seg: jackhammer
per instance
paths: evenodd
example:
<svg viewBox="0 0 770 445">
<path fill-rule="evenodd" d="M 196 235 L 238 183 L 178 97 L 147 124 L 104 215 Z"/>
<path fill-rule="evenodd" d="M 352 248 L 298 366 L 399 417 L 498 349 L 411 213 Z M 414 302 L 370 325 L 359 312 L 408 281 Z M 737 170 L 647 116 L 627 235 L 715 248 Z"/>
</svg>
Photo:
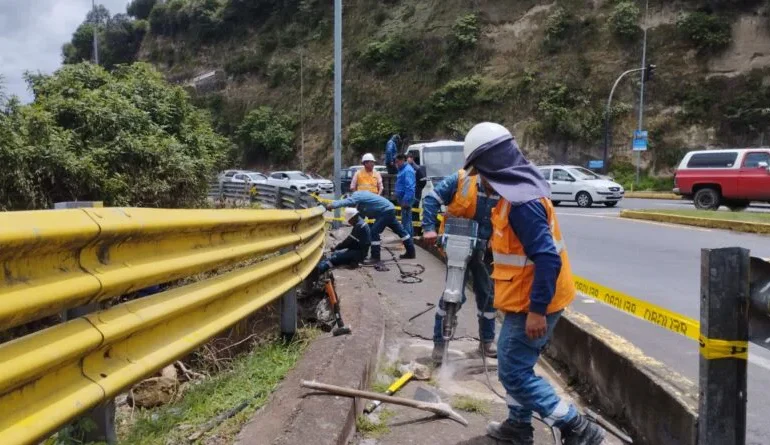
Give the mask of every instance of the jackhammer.
<svg viewBox="0 0 770 445">
<path fill-rule="evenodd" d="M 442 297 L 445 306 L 446 314 L 443 321 L 442 336 L 448 352 L 448 342 L 454 337 L 457 324 L 457 313 L 461 305 L 464 288 L 467 267 L 478 241 L 478 222 L 469 219 L 457 218 L 447 218 L 445 222 L 444 233 L 439 240 L 439 244 L 445 252 L 447 260 L 447 273 L 445 287 Z"/>
</svg>

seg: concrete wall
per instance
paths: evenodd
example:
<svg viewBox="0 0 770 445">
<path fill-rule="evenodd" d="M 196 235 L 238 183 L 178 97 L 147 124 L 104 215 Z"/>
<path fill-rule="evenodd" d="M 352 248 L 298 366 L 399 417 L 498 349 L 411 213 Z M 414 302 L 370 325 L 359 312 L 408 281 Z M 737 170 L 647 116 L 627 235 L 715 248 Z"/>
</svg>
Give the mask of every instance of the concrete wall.
<svg viewBox="0 0 770 445">
<path fill-rule="evenodd" d="M 600 409 L 603 416 L 619 423 L 628 429 L 637 444 L 695 445 L 697 438 L 698 389 L 693 383 L 656 360 L 650 358 L 628 341 L 597 324 L 584 315 L 568 311 L 557 325 L 552 340 L 546 350 L 546 357 L 567 372 L 582 393 L 593 405 Z"/>
</svg>

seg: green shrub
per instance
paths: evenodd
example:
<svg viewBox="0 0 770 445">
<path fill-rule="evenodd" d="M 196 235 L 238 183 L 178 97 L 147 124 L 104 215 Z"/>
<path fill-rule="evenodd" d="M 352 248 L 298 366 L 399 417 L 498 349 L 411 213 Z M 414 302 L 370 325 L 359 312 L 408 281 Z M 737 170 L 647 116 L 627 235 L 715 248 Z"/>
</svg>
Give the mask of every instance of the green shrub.
<svg viewBox="0 0 770 445">
<path fill-rule="evenodd" d="M 442 115 L 454 111 L 464 110 L 476 104 L 476 95 L 481 90 L 482 82 L 480 76 L 471 76 L 448 82 L 438 90 L 431 94 L 429 101 L 430 107 L 435 114 Z"/>
<path fill-rule="evenodd" d="M 453 45 L 459 50 L 475 47 L 479 38 L 480 30 L 477 15 L 472 13 L 458 18 L 452 27 L 452 37 Z"/>
<path fill-rule="evenodd" d="M 138 19 L 148 19 L 154 6 L 155 6 L 158 0 L 132 0 L 127 7 L 127 14 Z"/>
<path fill-rule="evenodd" d="M 240 53 L 234 57 L 228 59 L 224 67 L 225 71 L 230 75 L 235 76 L 242 76 L 246 74 L 254 74 L 265 71 L 266 67 L 266 62 L 264 57 L 257 53 L 247 53 Z"/>
<path fill-rule="evenodd" d="M 732 41 L 731 25 L 729 21 L 722 17 L 712 14 L 700 12 L 679 15 L 677 22 L 677 27 L 684 36 L 695 45 L 698 49 L 706 51 L 715 51 L 726 48 Z"/>
<path fill-rule="evenodd" d="M 559 48 L 560 44 L 567 35 L 571 25 L 571 17 L 567 12 L 567 11 L 560 7 L 555 10 L 552 14 L 548 16 L 546 23 L 544 45 L 549 50 L 554 51 Z"/>
<path fill-rule="evenodd" d="M 609 23 L 612 30 L 615 35 L 623 39 L 629 39 L 634 37 L 638 32 L 639 28 L 637 24 L 640 13 L 640 10 L 636 3 L 631 1 L 622 1 L 616 4 L 609 18 Z"/>
<path fill-rule="evenodd" d="M 275 111 L 271 107 L 263 106 L 252 110 L 246 115 L 236 133 L 244 158 L 248 162 L 252 162 L 258 159 L 266 157 L 275 162 L 284 162 L 290 160 L 295 154 L 295 148 L 293 144 L 295 138 L 294 129 L 296 125 L 294 118 L 289 115 Z"/>
<path fill-rule="evenodd" d="M 380 72 L 384 72 L 389 70 L 409 55 L 411 42 L 399 35 L 397 36 L 391 36 L 383 40 L 372 41 L 368 43 L 360 55 L 361 61 L 369 68 Z"/>
<path fill-rule="evenodd" d="M 604 113 L 593 109 L 589 97 L 582 91 L 560 83 L 555 83 L 546 87 L 541 91 L 536 108 L 537 115 L 540 119 L 544 135 L 551 136 L 559 136 L 571 140 L 591 143 L 600 138 Z"/>
<path fill-rule="evenodd" d="M 360 120 L 351 124 L 348 129 L 348 137 L 347 146 L 357 154 L 368 152 L 378 152 L 383 149 L 387 141 L 392 135 L 400 132 L 400 125 L 390 117 L 380 113 L 369 113 Z"/>
</svg>

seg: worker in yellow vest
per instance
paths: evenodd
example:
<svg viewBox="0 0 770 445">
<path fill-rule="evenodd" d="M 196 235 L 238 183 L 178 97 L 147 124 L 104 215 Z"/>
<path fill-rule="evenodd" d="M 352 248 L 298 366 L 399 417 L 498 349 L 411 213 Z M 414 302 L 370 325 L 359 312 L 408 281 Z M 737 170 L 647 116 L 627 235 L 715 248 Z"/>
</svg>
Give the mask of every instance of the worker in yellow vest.
<svg viewBox="0 0 770 445">
<path fill-rule="evenodd" d="M 510 132 L 500 124 L 485 122 L 473 127 L 466 136 L 464 143 L 465 169 L 471 174 L 477 172 L 501 196 L 491 215 L 492 230 L 491 247 L 493 254 L 494 306 L 505 315 L 498 341 L 498 375 L 507 392 L 508 418 L 502 422 L 491 422 L 487 427 L 487 435 L 504 442 L 525 445 L 533 444 L 532 412 L 536 412 L 549 424 L 560 429 L 563 443 L 567 445 L 598 445 L 603 442 L 605 431 L 579 413 L 573 405 L 560 398 L 549 383 L 534 373 L 534 367 L 562 312 L 575 298 L 576 292 L 567 251 L 550 196 L 550 187 L 537 168 L 524 158 Z"/>
<path fill-rule="evenodd" d="M 479 242 L 469 261 L 466 276 L 471 275 L 476 305 L 479 330 L 479 349 L 482 354 L 492 358 L 497 356 L 495 344 L 495 311 L 493 306 L 494 294 L 492 281 L 490 277 L 491 266 L 487 252 L 492 230 L 490 215 L 499 198 L 489 184 L 477 175 L 468 175 L 465 170 L 460 170 L 439 183 L 423 200 L 423 216 L 422 220 L 423 240 L 430 243 L 434 242 L 438 235 L 436 230 L 438 215 L 442 205 L 447 206 L 447 214 L 451 216 L 475 220 L 479 226 L 478 232 Z M 442 298 L 440 299 L 435 313 L 432 360 L 436 363 L 442 362 L 445 346 L 442 329 L 446 308 Z M 439 231 L 443 233 L 443 220 Z M 466 298 L 463 292 L 462 299 L 463 304 Z"/>
<path fill-rule="evenodd" d="M 352 178 L 350 188 L 350 192 L 363 191 L 367 191 L 381 196 L 383 189 L 383 181 L 380 173 L 374 170 L 375 159 L 372 153 L 366 153 L 362 158 L 363 169 L 359 169 Z"/>
</svg>

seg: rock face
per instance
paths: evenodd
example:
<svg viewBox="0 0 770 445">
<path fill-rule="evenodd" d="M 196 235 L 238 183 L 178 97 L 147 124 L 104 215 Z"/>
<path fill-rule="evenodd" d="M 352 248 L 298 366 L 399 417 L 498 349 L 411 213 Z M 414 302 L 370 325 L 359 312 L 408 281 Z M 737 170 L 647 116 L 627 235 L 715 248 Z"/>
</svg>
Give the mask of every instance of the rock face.
<svg viewBox="0 0 770 445">
<path fill-rule="evenodd" d="M 172 402 L 179 392 L 180 385 L 176 369 L 173 365 L 169 365 L 161 370 L 161 375 L 144 380 L 133 387 L 128 396 L 127 403 L 131 406 L 143 408 L 151 408 Z"/>
</svg>

